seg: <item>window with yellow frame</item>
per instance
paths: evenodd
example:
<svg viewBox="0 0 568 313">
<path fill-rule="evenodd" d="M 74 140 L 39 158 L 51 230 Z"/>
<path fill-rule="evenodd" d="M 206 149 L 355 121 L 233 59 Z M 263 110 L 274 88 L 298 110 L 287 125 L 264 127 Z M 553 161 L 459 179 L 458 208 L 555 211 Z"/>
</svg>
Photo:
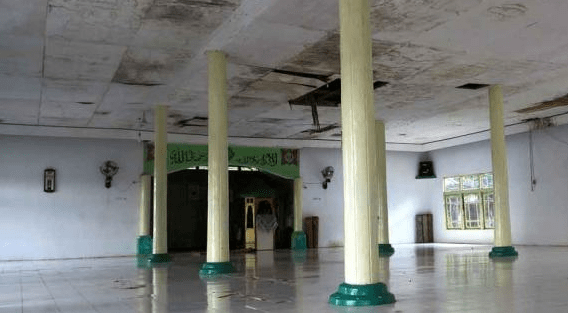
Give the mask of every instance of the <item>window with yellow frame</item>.
<svg viewBox="0 0 568 313">
<path fill-rule="evenodd" d="M 446 177 L 443 179 L 444 189 L 444 200 L 446 223 L 446 228 L 451 230 L 454 229 L 460 230 L 465 229 L 494 229 L 494 200 L 493 177 L 493 173 L 481 173 L 475 174 Z"/>
</svg>

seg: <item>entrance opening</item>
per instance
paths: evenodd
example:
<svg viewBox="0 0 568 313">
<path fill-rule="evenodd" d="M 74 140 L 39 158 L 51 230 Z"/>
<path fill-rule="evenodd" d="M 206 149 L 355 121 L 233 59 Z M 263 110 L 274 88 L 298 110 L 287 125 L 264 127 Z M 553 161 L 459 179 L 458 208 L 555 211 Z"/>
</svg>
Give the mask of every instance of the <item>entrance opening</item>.
<svg viewBox="0 0 568 313">
<path fill-rule="evenodd" d="M 244 199 L 255 198 L 259 200 L 270 199 L 276 218 L 277 225 L 274 230 L 274 249 L 290 248 L 291 236 L 293 229 L 293 180 L 283 178 L 270 174 L 245 168 L 231 167 L 229 173 L 229 245 L 231 250 L 245 249 L 246 239 L 247 223 L 257 219 L 251 212 L 248 217 Z M 207 237 L 207 200 L 208 178 L 207 171 L 201 167 L 197 167 L 168 174 L 168 248 L 169 252 L 206 251 Z"/>
</svg>

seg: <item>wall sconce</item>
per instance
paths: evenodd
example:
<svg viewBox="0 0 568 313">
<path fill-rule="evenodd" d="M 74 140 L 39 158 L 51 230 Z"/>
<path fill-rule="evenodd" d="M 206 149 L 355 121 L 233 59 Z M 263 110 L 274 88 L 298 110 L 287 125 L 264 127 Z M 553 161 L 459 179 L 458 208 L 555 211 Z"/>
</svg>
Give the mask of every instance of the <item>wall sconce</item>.
<svg viewBox="0 0 568 313">
<path fill-rule="evenodd" d="M 331 179 L 333 176 L 334 172 L 334 168 L 331 166 L 326 166 L 321 172 L 324 179 L 324 181 L 322 184 L 323 189 L 327 189 L 327 185 L 331 180 Z"/>
<path fill-rule="evenodd" d="M 111 187 L 112 177 L 118 172 L 119 168 L 117 164 L 113 161 L 107 160 L 100 168 L 100 170 L 103 175 L 105 175 L 105 185 L 106 189 Z"/>
<path fill-rule="evenodd" d="M 44 170 L 44 192 L 46 192 L 50 193 L 55 191 L 55 178 L 56 170 L 52 168 L 48 168 Z"/>
</svg>

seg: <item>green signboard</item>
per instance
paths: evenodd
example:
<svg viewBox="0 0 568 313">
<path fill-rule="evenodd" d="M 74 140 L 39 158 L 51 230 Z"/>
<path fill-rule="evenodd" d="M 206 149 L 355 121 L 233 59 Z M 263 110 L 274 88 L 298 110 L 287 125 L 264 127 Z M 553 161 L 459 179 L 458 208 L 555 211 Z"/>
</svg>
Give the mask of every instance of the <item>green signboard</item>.
<svg viewBox="0 0 568 313">
<path fill-rule="evenodd" d="M 251 147 L 229 146 L 228 151 L 228 158 L 229 166 L 244 166 L 257 168 L 262 171 L 291 179 L 299 177 L 299 163 L 298 150 L 294 149 L 273 148 L 263 147 Z M 170 143 L 167 147 L 167 168 L 168 172 L 174 172 L 196 166 L 208 166 L 208 147 L 205 145 L 195 145 Z M 147 144 L 144 153 L 144 173 L 153 174 L 154 156 L 154 148 L 153 144 Z"/>
</svg>

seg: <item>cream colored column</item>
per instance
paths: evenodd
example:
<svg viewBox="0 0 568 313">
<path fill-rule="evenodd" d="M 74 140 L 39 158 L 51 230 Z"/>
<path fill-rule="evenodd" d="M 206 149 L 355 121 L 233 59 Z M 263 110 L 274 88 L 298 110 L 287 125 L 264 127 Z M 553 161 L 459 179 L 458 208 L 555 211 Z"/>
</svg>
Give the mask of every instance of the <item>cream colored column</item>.
<svg viewBox="0 0 568 313">
<path fill-rule="evenodd" d="M 302 221 L 303 213 L 303 183 L 302 178 L 296 178 L 294 181 L 294 232 L 303 232 L 303 225 Z"/>
<path fill-rule="evenodd" d="M 167 107 L 163 105 L 158 105 L 155 109 L 155 141 L 154 164 L 154 206 L 153 229 L 153 255 L 159 255 L 167 254 L 167 118 Z"/>
<path fill-rule="evenodd" d="M 208 202 L 207 263 L 229 262 L 229 239 L 228 182 L 228 116 L 226 74 L 227 61 L 225 55 L 220 51 L 208 51 L 209 73 L 209 115 L 208 138 Z"/>
<path fill-rule="evenodd" d="M 504 131 L 503 97 L 500 85 L 490 87 L 489 91 L 490 111 L 491 136 L 492 158 L 493 174 L 494 178 L 495 200 L 495 246 L 500 247 L 511 246 L 511 229 L 509 211 L 508 176 L 507 161 L 507 156 Z"/>
<path fill-rule="evenodd" d="M 368 0 L 340 0 L 340 42 L 341 64 L 341 100 L 343 161 L 344 171 L 344 185 L 345 283 L 355 285 L 373 284 L 378 282 L 377 222 L 377 200 L 378 196 L 377 179 L 377 157 L 374 122 L 375 111 L 373 97 L 372 64 L 370 22 L 370 9 Z"/>
<path fill-rule="evenodd" d="M 387 190 L 386 177 L 386 159 L 385 126 L 382 121 L 377 120 L 375 123 L 376 126 L 378 162 L 379 197 L 378 198 L 379 213 L 378 222 L 378 233 L 379 231 L 378 240 L 378 244 L 389 244 L 388 214 Z"/>
<path fill-rule="evenodd" d="M 139 228 L 138 235 L 141 237 L 150 235 L 150 207 L 151 180 L 151 176 L 147 174 L 140 175 L 140 205 Z"/>
</svg>

